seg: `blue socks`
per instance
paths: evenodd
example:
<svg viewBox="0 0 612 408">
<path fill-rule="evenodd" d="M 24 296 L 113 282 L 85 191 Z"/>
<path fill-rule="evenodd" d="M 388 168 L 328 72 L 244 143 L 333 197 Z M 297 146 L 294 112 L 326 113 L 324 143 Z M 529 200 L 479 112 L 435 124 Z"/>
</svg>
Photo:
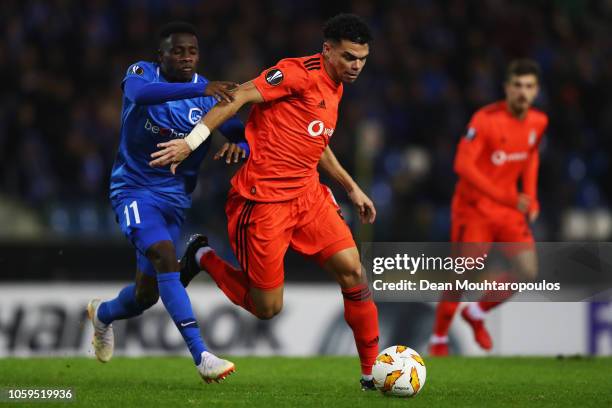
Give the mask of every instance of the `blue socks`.
<svg viewBox="0 0 612 408">
<path fill-rule="evenodd" d="M 197 321 L 192 310 L 190 300 L 187 293 L 180 280 L 180 272 L 158 274 L 157 278 L 160 297 L 165 307 L 184 339 L 192 355 L 196 365 L 200 365 L 202 352 L 207 350 L 202 339 Z M 105 324 L 109 324 L 116 320 L 126 319 L 140 315 L 145 309 L 138 304 L 135 297 L 135 284 L 133 283 L 122 289 L 116 298 L 102 303 L 98 309 L 98 319 Z"/>
<path fill-rule="evenodd" d="M 136 301 L 135 294 L 135 284 L 133 283 L 122 289 L 116 298 L 102 303 L 98 309 L 98 319 L 105 324 L 109 324 L 116 320 L 125 319 L 140 315 L 145 309 L 140 306 Z"/>
<path fill-rule="evenodd" d="M 159 294 L 162 301 L 165 307 L 184 339 L 192 355 L 194 361 L 196 365 L 200 365 L 202 352 L 207 351 L 200 333 L 199 327 L 194 315 L 188 295 L 180 280 L 180 272 L 171 272 L 169 273 L 161 273 L 157 275 Z"/>
</svg>

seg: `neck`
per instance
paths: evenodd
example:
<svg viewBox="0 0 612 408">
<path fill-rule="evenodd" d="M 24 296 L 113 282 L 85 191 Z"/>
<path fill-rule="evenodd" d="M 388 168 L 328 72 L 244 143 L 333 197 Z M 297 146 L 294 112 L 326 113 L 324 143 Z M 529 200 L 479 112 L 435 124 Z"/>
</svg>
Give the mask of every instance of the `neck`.
<svg viewBox="0 0 612 408">
<path fill-rule="evenodd" d="M 506 101 L 507 109 L 512 116 L 522 121 L 525 117 L 528 109 L 526 109 L 522 110 L 512 106 L 513 105 L 508 102 L 510 101 Z"/>
<path fill-rule="evenodd" d="M 326 72 L 331 79 L 337 84 L 338 84 L 342 81 L 338 78 L 336 78 L 335 73 L 331 64 L 325 56 L 323 54 L 323 65 Z"/>
<path fill-rule="evenodd" d="M 182 82 L 191 82 L 193 79 L 193 75 L 192 77 L 188 79 L 184 79 L 173 76 L 167 72 L 160 65 L 160 73 L 166 81 L 171 83 Z"/>
</svg>

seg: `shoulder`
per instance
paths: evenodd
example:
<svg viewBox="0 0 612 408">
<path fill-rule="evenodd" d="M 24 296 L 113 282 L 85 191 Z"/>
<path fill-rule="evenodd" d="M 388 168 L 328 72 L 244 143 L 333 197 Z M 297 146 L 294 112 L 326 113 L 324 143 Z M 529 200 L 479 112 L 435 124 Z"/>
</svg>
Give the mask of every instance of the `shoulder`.
<svg viewBox="0 0 612 408">
<path fill-rule="evenodd" d="M 128 68 L 126 72 L 126 76 L 141 76 L 149 79 L 157 76 L 158 68 L 157 64 L 152 62 L 144 61 L 138 61 L 131 64 Z"/>
<path fill-rule="evenodd" d="M 291 69 L 299 71 L 306 71 L 310 68 L 320 67 L 320 54 L 316 54 L 314 55 L 301 57 L 289 58 L 285 58 L 280 60 L 277 64 L 277 66 L 281 66 L 287 69 Z"/>
<path fill-rule="evenodd" d="M 486 105 L 477 110 L 472 116 L 471 123 L 477 125 L 482 125 L 501 112 L 503 112 L 503 104 L 498 102 Z"/>
<path fill-rule="evenodd" d="M 546 113 L 536 108 L 530 108 L 529 111 L 529 118 L 532 123 L 536 126 L 543 130 L 543 129 L 547 127 L 549 121 L 548 116 Z"/>
<path fill-rule="evenodd" d="M 210 82 L 206 77 L 198 73 L 194 73 L 195 77 L 193 80 L 194 83 L 202 83 L 206 84 Z"/>
<path fill-rule="evenodd" d="M 489 123 L 494 120 L 501 115 L 505 115 L 506 111 L 505 105 L 503 101 L 499 101 L 484 106 L 477 110 L 472 117 L 472 123 L 481 126 L 485 126 Z"/>
<path fill-rule="evenodd" d="M 497 115 L 505 112 L 505 106 L 503 102 L 499 101 L 498 102 L 492 103 L 484 106 L 477 111 L 476 114 L 480 114 L 482 116 L 489 117 Z"/>
<path fill-rule="evenodd" d="M 276 65 L 266 70 L 266 79 L 268 82 L 278 80 L 278 77 L 281 76 L 281 80 L 285 79 L 292 80 L 308 80 L 316 70 L 320 70 L 321 66 L 319 53 L 311 56 L 281 59 Z"/>
<path fill-rule="evenodd" d="M 322 69 L 322 59 L 321 54 L 318 53 L 313 55 L 297 58 L 296 59 L 303 69 L 310 71 L 314 71 Z"/>
</svg>

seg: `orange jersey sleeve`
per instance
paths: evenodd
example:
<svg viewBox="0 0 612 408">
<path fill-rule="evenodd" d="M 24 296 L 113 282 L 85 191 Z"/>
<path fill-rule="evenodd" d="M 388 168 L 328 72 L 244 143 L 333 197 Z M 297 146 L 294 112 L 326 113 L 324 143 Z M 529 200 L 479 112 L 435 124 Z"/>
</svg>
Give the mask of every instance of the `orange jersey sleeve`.
<svg viewBox="0 0 612 408">
<path fill-rule="evenodd" d="M 468 182 L 481 192 L 499 203 L 512 207 L 516 207 L 518 198 L 517 194 L 512 191 L 504 190 L 499 188 L 485 175 L 480 170 L 476 164 L 477 159 L 486 145 L 489 132 L 489 125 L 487 116 L 480 111 L 473 116 L 463 137 L 458 146 L 454 164 L 454 170 L 460 177 Z"/>
<path fill-rule="evenodd" d="M 299 60 L 291 59 L 280 60 L 277 65 L 263 71 L 258 77 L 253 80 L 253 83 L 262 96 L 265 102 L 268 102 L 285 97 L 300 95 L 308 86 L 309 80 L 307 71 L 303 65 Z"/>
</svg>

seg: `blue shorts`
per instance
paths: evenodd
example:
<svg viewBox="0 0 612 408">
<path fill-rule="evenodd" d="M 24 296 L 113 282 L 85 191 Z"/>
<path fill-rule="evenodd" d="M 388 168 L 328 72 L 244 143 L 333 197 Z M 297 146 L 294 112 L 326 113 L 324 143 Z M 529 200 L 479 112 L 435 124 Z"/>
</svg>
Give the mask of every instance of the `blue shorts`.
<svg viewBox="0 0 612 408">
<path fill-rule="evenodd" d="M 157 274 L 152 264 L 145 256 L 147 249 L 152 245 L 160 241 L 171 240 L 177 248 L 181 228 L 185 218 L 185 209 L 168 203 L 162 200 L 156 200 L 147 192 L 130 191 L 121 193 L 110 200 L 118 222 L 122 231 L 136 249 L 137 267 L 140 272 L 150 276 L 156 276 Z"/>
</svg>

